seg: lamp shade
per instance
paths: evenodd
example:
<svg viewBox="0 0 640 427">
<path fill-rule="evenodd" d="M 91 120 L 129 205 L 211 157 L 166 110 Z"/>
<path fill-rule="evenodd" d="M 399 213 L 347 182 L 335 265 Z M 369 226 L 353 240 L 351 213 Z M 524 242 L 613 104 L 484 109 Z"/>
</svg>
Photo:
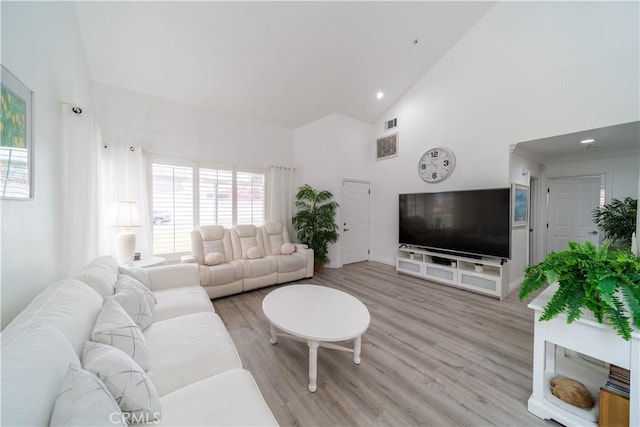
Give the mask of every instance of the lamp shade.
<svg viewBox="0 0 640 427">
<path fill-rule="evenodd" d="M 118 201 L 112 203 L 108 216 L 108 224 L 115 227 L 137 227 L 141 226 L 140 215 L 136 202 L 132 201 Z"/>
</svg>

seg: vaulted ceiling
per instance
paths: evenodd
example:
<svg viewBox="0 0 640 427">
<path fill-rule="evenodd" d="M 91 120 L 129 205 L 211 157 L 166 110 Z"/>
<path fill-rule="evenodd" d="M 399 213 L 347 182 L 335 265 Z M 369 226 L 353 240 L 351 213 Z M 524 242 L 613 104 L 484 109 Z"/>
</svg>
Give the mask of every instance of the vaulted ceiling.
<svg viewBox="0 0 640 427">
<path fill-rule="evenodd" d="M 74 6 L 90 72 L 94 81 L 145 94 L 291 128 L 295 128 L 332 113 L 339 113 L 368 122 L 374 122 L 476 24 L 494 6 L 496 2 L 466 2 L 76 2 Z M 375 99 L 378 91 L 385 93 L 382 99 Z"/>
</svg>

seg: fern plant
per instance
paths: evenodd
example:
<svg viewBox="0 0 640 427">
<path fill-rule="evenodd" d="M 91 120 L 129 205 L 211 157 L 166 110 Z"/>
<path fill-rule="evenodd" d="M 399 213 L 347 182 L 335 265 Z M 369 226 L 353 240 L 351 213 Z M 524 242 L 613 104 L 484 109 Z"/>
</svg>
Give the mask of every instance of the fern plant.
<svg viewBox="0 0 640 427">
<path fill-rule="evenodd" d="M 636 230 L 637 208 L 637 200 L 627 196 L 624 200 L 614 199 L 609 203 L 600 208 L 596 208 L 592 214 L 593 219 L 597 226 L 603 231 L 605 239 L 613 241 L 612 246 L 623 248 L 630 248 L 631 243 L 632 233 Z"/>
<path fill-rule="evenodd" d="M 293 218 L 293 225 L 297 232 L 298 240 L 307 245 L 314 251 L 314 262 L 317 268 L 330 262 L 328 255 L 328 243 L 335 243 L 338 239 L 338 227 L 335 222 L 336 210 L 339 206 L 337 202 L 330 200 L 334 197 L 331 192 L 324 190 L 317 190 L 306 184 L 298 189 L 295 206 L 297 211 Z"/>
<path fill-rule="evenodd" d="M 597 248 L 590 242 L 580 243 L 569 242 L 569 249 L 549 254 L 540 264 L 526 267 L 524 280 L 521 286 L 519 296 L 521 301 L 537 290 L 549 284 L 558 282 L 559 288 L 545 307 L 540 320 L 545 321 L 550 320 L 562 313 L 566 313 L 568 324 L 581 318 L 585 309 L 591 310 L 600 324 L 606 318 L 611 327 L 625 340 L 629 340 L 633 331 L 632 324 L 640 329 L 640 259 L 629 251 L 619 250 L 610 250 L 608 241 Z"/>
</svg>

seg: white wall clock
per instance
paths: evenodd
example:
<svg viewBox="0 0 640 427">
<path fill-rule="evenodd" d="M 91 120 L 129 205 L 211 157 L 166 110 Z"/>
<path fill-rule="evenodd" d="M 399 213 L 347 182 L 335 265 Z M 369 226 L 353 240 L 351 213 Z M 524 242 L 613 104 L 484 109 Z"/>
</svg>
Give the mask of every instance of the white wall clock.
<svg viewBox="0 0 640 427">
<path fill-rule="evenodd" d="M 423 180 L 429 183 L 436 183 L 442 181 L 451 175 L 455 167 L 455 157 L 453 151 L 447 148 L 441 147 L 434 147 L 425 152 L 421 157 L 418 163 L 418 174 Z"/>
</svg>

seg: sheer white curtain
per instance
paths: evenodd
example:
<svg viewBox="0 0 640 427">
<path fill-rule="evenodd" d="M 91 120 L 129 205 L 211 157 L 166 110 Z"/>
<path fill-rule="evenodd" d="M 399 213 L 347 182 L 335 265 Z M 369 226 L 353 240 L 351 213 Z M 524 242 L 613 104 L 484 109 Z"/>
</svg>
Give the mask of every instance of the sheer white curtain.
<svg viewBox="0 0 640 427">
<path fill-rule="evenodd" d="M 101 131 L 92 114 L 88 112 L 77 114 L 72 111 L 69 105 L 61 104 L 62 116 L 62 148 L 61 153 L 62 175 L 62 184 L 61 201 L 63 216 L 62 238 L 63 246 L 61 265 L 63 276 L 69 276 L 75 273 L 87 262 L 100 254 L 99 245 L 99 225 L 101 221 L 99 208 L 100 166 L 99 162 L 101 142 Z"/>
<path fill-rule="evenodd" d="M 140 147 L 104 144 L 101 154 L 101 176 L 102 180 L 101 191 L 101 212 L 106 213 L 113 201 L 135 201 L 140 212 L 141 226 L 130 228 L 136 235 L 136 252 L 140 252 L 144 256 L 152 256 L 152 245 L 151 228 L 149 212 L 146 167 L 146 156 Z M 114 235 L 121 231 L 113 227 L 103 227 L 100 241 L 103 253 L 114 254 Z"/>
<path fill-rule="evenodd" d="M 292 239 L 295 237 L 291 234 L 292 229 L 293 201 L 293 176 L 294 170 L 292 167 L 269 165 L 266 179 L 267 192 L 266 218 L 268 222 L 281 222 L 287 229 Z"/>
</svg>

